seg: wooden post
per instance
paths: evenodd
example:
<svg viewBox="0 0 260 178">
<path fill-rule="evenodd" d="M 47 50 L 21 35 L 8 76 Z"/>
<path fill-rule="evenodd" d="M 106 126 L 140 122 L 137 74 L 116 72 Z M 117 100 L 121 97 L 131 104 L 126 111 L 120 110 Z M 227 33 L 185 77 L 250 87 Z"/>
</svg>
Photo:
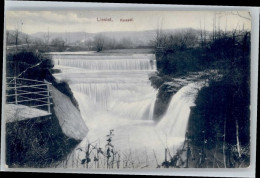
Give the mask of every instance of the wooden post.
<svg viewBox="0 0 260 178">
<path fill-rule="evenodd" d="M 96 156 L 97 160 L 96 163 L 97 161 L 97 166 L 95 167 L 99 168 L 99 153 L 97 145 L 96 147 Z"/>
<path fill-rule="evenodd" d="M 167 148 L 165 148 L 165 164 L 167 164 Z M 166 165 L 166 167 L 167 167 L 167 166 Z"/>
<path fill-rule="evenodd" d="M 73 151 L 72 154 L 72 169 L 74 167 L 74 163 L 75 155 L 75 151 Z"/>
<path fill-rule="evenodd" d="M 236 135 L 237 145 L 237 149 L 239 157 L 240 159 L 241 155 L 241 152 L 239 138 L 239 131 L 238 120 L 236 120 Z"/>
<path fill-rule="evenodd" d="M 112 161 L 112 163 L 111 167 L 113 168 L 114 162 L 114 149 L 112 153 L 113 154 Z"/>
<path fill-rule="evenodd" d="M 158 163 L 158 162 L 154 149 L 153 151 L 156 162 L 157 166 L 158 169 L 160 166 Z"/>
<path fill-rule="evenodd" d="M 76 161 L 76 166 L 78 169 L 79 165 L 78 161 L 79 159 L 79 153 L 78 153 Z M 76 153 L 75 152 L 75 154 L 76 154 Z"/>
<path fill-rule="evenodd" d="M 120 154 L 118 154 L 117 167 L 119 170 L 120 166 Z"/>
<path fill-rule="evenodd" d="M 189 140 L 187 139 L 188 140 L 187 143 L 187 157 L 186 168 L 190 167 L 189 166 L 189 162 L 190 152 L 191 151 L 190 148 L 189 144 Z"/>
<path fill-rule="evenodd" d="M 109 167 L 109 161 L 108 152 L 108 148 L 107 150 L 107 170 Z"/>
<path fill-rule="evenodd" d="M 87 145 L 86 159 L 86 167 L 87 169 L 89 165 L 88 164 L 90 152 L 89 148 L 90 150 L 90 144 Z"/>
<path fill-rule="evenodd" d="M 225 169 L 226 167 L 226 156 L 225 153 L 226 155 L 225 151 L 226 147 L 225 149 L 226 134 L 226 119 L 225 117 L 224 125 L 223 138 L 223 159 Z"/>
<path fill-rule="evenodd" d="M 14 85 L 15 89 L 15 104 L 18 104 L 18 100 L 17 91 L 17 87 L 16 89 L 17 85 L 16 81 L 17 83 L 16 78 L 16 77 L 14 77 L 14 81 L 15 87 Z"/>
</svg>

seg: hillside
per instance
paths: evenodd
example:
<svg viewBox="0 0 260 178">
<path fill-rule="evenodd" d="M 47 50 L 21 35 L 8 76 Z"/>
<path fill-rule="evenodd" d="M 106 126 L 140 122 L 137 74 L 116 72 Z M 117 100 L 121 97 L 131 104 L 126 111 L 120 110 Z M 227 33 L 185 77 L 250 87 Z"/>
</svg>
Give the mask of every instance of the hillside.
<svg viewBox="0 0 260 178">
<path fill-rule="evenodd" d="M 72 43 L 80 42 L 89 41 L 93 40 L 95 35 L 100 34 L 104 35 L 105 37 L 113 39 L 117 41 L 119 41 L 123 39 L 129 39 L 133 42 L 139 44 L 146 44 L 150 43 L 150 41 L 154 39 L 156 32 L 156 30 L 149 30 L 145 31 L 114 31 L 97 33 L 77 32 L 49 32 L 49 38 L 50 42 L 52 39 L 59 38 L 63 39 L 65 41 Z M 29 35 L 34 38 L 38 38 L 43 40 L 47 37 L 48 33 L 48 32 L 39 32 Z M 175 33 L 185 30 L 183 29 L 167 29 L 162 31 L 165 33 Z"/>
</svg>

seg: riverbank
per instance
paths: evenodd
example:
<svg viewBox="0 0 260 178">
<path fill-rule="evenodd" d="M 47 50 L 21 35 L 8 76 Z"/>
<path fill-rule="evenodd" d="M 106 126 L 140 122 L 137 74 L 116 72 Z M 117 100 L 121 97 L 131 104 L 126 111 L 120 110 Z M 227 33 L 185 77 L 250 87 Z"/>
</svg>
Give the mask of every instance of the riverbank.
<svg viewBox="0 0 260 178">
<path fill-rule="evenodd" d="M 40 81 L 46 80 L 52 83 L 51 90 L 51 94 L 52 98 L 51 101 L 53 104 L 50 108 L 51 116 L 35 118 L 23 121 L 10 123 L 6 123 L 6 164 L 10 167 L 32 167 L 36 168 L 43 167 L 53 167 L 66 157 L 69 152 L 86 136 L 88 130 L 85 124 L 82 120 L 78 106 L 78 105 L 68 85 L 64 82 L 57 82 L 52 75 L 51 70 L 53 66 L 51 60 L 46 56 L 41 54 L 28 51 L 22 51 L 22 52 L 7 54 L 7 76 L 13 76 L 15 72 L 20 78 L 27 78 Z M 34 101 L 34 105 L 41 105 L 40 101 Z M 35 97 L 30 95 L 29 95 L 26 97 Z"/>
<path fill-rule="evenodd" d="M 190 115 L 186 138 L 188 140 L 179 153 L 174 156 L 174 159 L 164 163 L 165 166 L 172 167 L 220 167 L 224 168 L 245 167 L 249 167 L 250 153 L 249 155 L 250 145 L 250 108 L 250 32 L 244 31 L 238 32 L 230 32 L 221 34 L 206 41 L 201 41 L 201 44 L 197 44 L 195 38 L 190 41 L 185 41 L 185 35 L 191 35 L 187 33 L 164 36 L 159 37 L 158 43 L 159 47 L 156 46 L 156 60 L 158 73 L 156 77 L 152 77 L 153 82 L 155 87 L 159 88 L 159 92 L 157 96 L 157 100 L 164 110 L 155 110 L 155 114 L 159 120 L 164 113 L 168 106 L 169 97 L 175 93 L 176 87 L 170 87 L 167 83 L 173 79 L 170 78 L 184 78 L 188 77 L 190 72 L 197 72 L 206 70 L 211 71 L 217 71 L 218 75 L 212 75 L 204 76 L 208 84 L 199 91 Z M 177 166 L 175 161 L 180 161 L 180 155 L 184 155 L 187 164 L 188 160 L 191 164 L 187 165 Z M 179 41 L 171 40 L 180 37 Z"/>
</svg>

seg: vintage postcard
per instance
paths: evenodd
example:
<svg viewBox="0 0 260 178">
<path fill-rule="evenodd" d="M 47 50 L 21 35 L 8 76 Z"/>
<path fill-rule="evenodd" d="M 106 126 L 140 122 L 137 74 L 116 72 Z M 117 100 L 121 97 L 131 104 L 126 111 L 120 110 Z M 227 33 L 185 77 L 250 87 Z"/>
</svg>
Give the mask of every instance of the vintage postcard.
<svg viewBox="0 0 260 178">
<path fill-rule="evenodd" d="M 252 177 L 255 169 L 257 81 L 258 59 L 257 55 L 259 27 L 259 11 L 253 8 L 196 7 L 182 6 L 118 4 L 101 4 L 49 2 L 7 2 L 5 12 L 5 34 L 3 64 L 2 122 L 1 169 L 8 171 L 62 172 L 173 175 L 239 176 Z"/>
</svg>

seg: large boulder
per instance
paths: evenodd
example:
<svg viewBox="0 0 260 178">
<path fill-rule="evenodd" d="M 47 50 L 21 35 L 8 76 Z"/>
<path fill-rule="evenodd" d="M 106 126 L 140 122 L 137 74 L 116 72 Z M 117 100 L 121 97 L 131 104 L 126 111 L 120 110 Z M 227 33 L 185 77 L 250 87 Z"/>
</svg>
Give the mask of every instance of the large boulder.
<svg viewBox="0 0 260 178">
<path fill-rule="evenodd" d="M 88 132 L 88 128 L 87 127 L 81 116 L 80 112 L 74 105 L 71 101 L 69 97 L 65 95 L 51 85 L 50 86 L 51 94 L 54 105 L 53 107 L 54 109 L 55 114 L 58 120 L 64 134 L 69 137 L 78 140 L 83 140 L 86 136 Z"/>
</svg>

